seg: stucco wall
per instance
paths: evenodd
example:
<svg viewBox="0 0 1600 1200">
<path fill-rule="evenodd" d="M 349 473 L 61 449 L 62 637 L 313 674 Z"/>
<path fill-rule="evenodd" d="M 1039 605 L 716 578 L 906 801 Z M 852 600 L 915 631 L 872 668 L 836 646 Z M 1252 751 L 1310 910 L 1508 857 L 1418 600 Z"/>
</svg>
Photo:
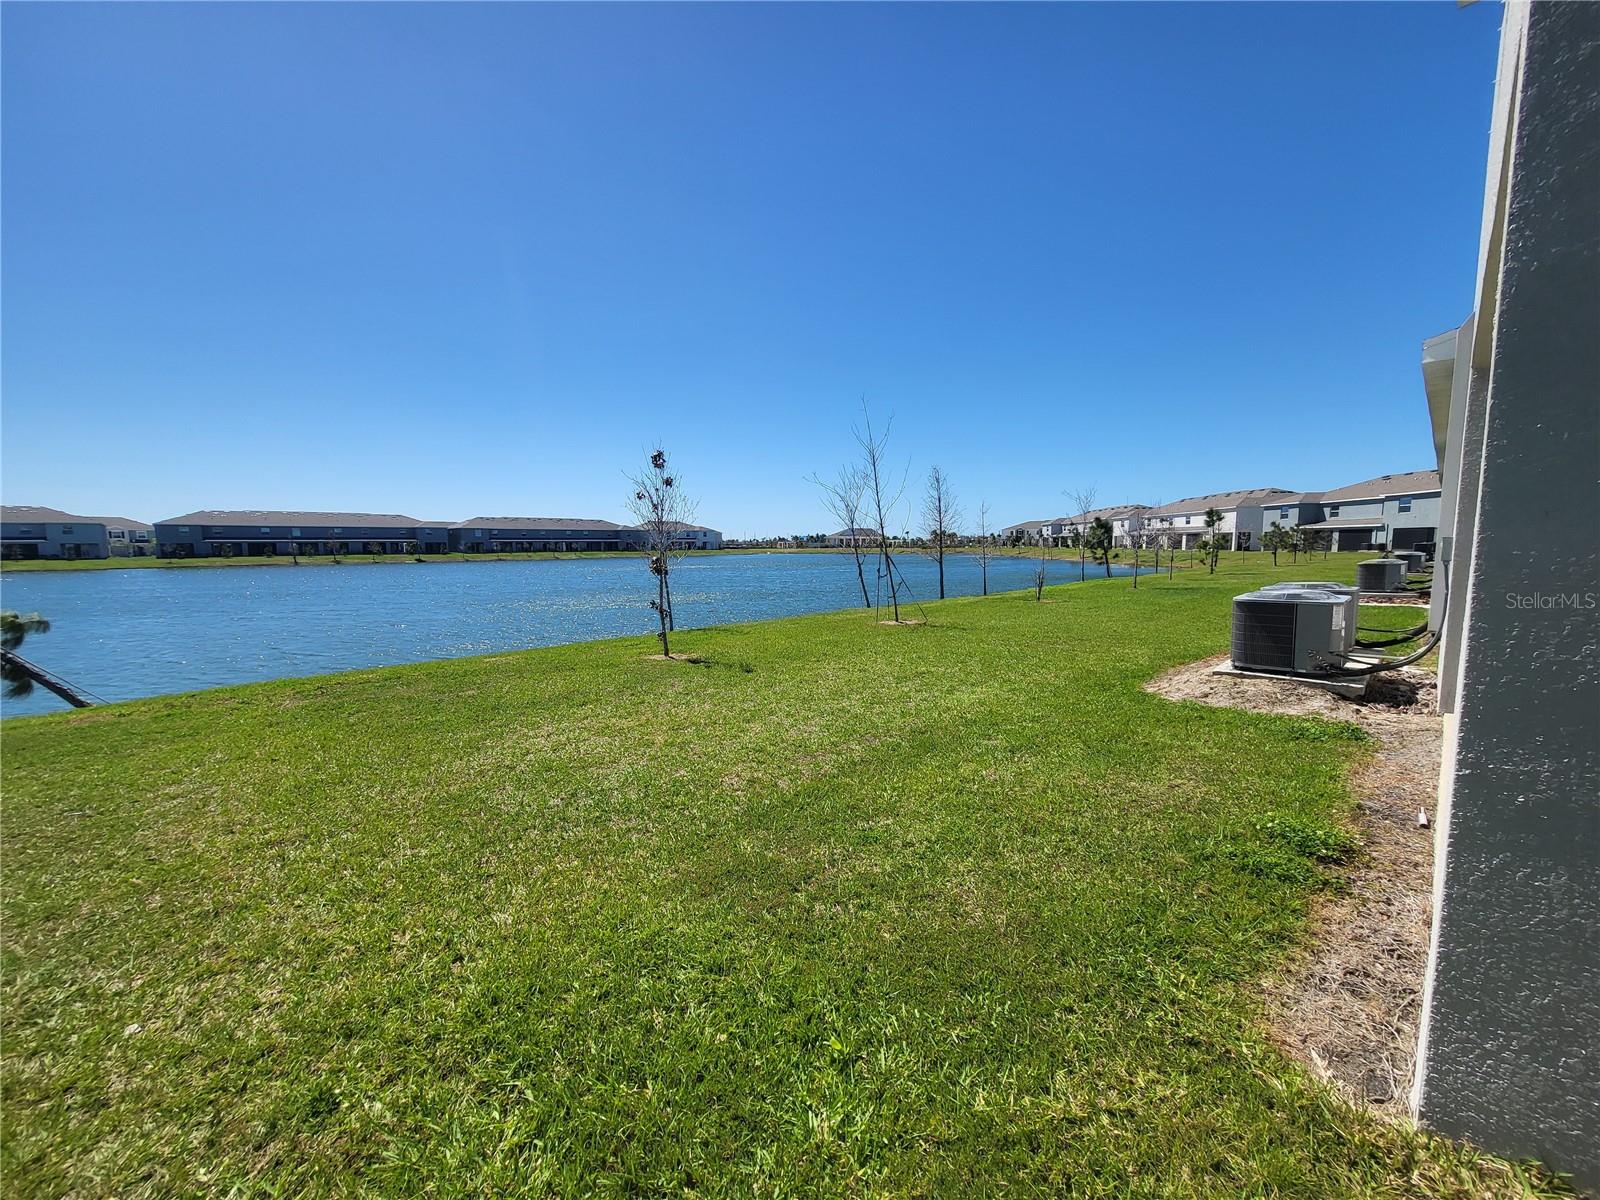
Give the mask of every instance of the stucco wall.
<svg viewBox="0 0 1600 1200">
<path fill-rule="evenodd" d="M 1416 1102 L 1423 1123 L 1507 1155 L 1536 1157 L 1574 1175 L 1581 1187 L 1600 1187 L 1600 779 L 1600 454 L 1600 338 L 1600 139 L 1600 5 L 1543 3 L 1507 8 L 1507 37 L 1525 32 L 1522 94 L 1496 117 L 1511 125 L 1513 154 L 1505 201 L 1504 256 L 1500 259 L 1480 455 L 1460 475 L 1479 479 L 1469 542 L 1455 545 L 1456 587 L 1465 579 L 1455 715 L 1446 743 L 1441 785 L 1435 932 L 1426 987 Z"/>
</svg>

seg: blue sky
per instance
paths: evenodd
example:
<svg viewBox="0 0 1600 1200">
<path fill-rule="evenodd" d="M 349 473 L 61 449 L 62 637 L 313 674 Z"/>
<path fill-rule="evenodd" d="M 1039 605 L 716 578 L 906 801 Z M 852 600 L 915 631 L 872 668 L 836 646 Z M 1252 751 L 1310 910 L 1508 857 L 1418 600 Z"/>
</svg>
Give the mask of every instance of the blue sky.
<svg viewBox="0 0 1600 1200">
<path fill-rule="evenodd" d="M 1252 5 L 6 5 L 3 20 L 3 500 L 157 519 L 208 506 L 402 511 L 421 517 L 623 514 L 624 474 L 657 439 L 672 453 L 704 520 L 732 534 L 820 530 L 829 524 L 804 476 L 847 459 L 860 397 L 893 423 L 893 456 L 916 476 L 941 463 L 969 512 L 987 498 L 998 524 L 1065 511 L 1064 490 L 1095 484 L 1102 502 L 1153 501 L 1248 485 L 1316 489 L 1433 464 L 1418 364 L 1421 339 L 1461 321 L 1470 305 L 1500 8 L 1442 3 Z"/>
</svg>

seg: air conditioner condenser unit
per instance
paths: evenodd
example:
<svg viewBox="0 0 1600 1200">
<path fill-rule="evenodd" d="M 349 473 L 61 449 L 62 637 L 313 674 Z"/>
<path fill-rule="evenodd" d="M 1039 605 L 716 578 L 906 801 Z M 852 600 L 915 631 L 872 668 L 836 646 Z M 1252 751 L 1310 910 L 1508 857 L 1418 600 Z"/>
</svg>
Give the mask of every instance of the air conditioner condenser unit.
<svg viewBox="0 0 1600 1200">
<path fill-rule="evenodd" d="M 1287 674 L 1318 675 L 1342 665 L 1346 648 L 1346 626 L 1347 598 L 1336 593 L 1311 589 L 1262 590 L 1239 595 L 1233 600 L 1231 650 L 1233 668 Z"/>
<path fill-rule="evenodd" d="M 1261 590 L 1270 592 L 1311 590 L 1325 592 L 1344 597 L 1345 605 L 1343 622 L 1344 634 L 1343 644 L 1336 648 L 1349 652 L 1355 648 L 1359 613 L 1359 589 L 1354 586 L 1321 581 L 1271 583 Z"/>
</svg>

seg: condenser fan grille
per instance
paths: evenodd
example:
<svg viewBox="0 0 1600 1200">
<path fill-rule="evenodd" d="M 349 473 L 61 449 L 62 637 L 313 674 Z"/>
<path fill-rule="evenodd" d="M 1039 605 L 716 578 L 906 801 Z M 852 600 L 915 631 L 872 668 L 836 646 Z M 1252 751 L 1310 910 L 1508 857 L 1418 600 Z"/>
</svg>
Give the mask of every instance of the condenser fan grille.
<svg viewBox="0 0 1600 1200">
<path fill-rule="evenodd" d="M 1234 665 L 1291 671 L 1295 664 L 1296 609 L 1294 604 L 1236 599 L 1233 606 L 1231 648 Z"/>
</svg>

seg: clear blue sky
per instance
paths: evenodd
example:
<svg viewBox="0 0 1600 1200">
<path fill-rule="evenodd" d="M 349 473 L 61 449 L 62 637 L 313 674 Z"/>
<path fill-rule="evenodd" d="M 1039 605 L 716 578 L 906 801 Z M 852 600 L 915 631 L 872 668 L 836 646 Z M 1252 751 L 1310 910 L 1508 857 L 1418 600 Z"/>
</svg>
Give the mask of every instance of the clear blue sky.
<svg viewBox="0 0 1600 1200">
<path fill-rule="evenodd" d="M 624 471 L 660 438 L 710 523 L 732 534 L 821 530 L 828 524 L 803 476 L 848 458 L 859 397 L 893 419 L 897 462 L 946 468 L 969 512 L 987 497 L 999 524 L 1064 512 L 1063 489 L 1094 483 L 1103 502 L 1166 499 L 1247 485 L 1316 489 L 1433 464 L 1418 363 L 1421 339 L 1459 322 L 1470 308 L 1500 7 L 1442 4 L 849 6 L 407 5 L 5 5 L 3 20 L 3 499 L 155 519 L 210 506 L 403 511 L 429 520 L 503 514 L 623 516 Z"/>
</svg>

